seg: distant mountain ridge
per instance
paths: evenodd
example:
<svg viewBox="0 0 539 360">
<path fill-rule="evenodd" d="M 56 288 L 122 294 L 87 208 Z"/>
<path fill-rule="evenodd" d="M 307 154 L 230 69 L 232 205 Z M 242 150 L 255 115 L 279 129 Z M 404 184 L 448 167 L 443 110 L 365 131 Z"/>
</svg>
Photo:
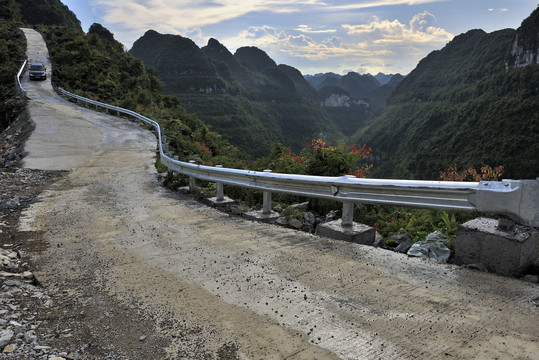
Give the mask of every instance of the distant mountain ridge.
<svg viewBox="0 0 539 360">
<path fill-rule="evenodd" d="M 349 97 L 356 100 L 361 99 L 373 112 L 384 105 L 387 99 L 393 90 L 404 77 L 400 74 L 393 74 L 387 75 L 379 72 L 376 76 L 369 74 L 360 74 L 356 72 L 349 72 L 345 75 L 339 75 L 330 72 L 330 73 L 311 75 L 305 75 L 305 79 L 320 93 L 319 99 L 323 103 L 328 97 L 339 93 L 331 93 L 331 90 L 343 89 Z"/>
<path fill-rule="evenodd" d="M 134 43 L 130 53 L 144 61 L 146 65 L 155 68 L 161 75 L 166 93 L 178 96 L 187 110 L 194 113 L 216 131 L 243 150 L 255 156 L 267 155 L 273 143 L 280 142 L 297 151 L 302 147 L 305 139 L 314 136 L 322 136 L 332 139 L 342 138 L 342 135 L 319 104 L 316 91 L 312 89 L 298 70 L 286 65 L 278 65 L 263 51 L 255 47 L 241 47 L 233 54 L 215 39 L 210 39 L 205 47 L 200 48 L 189 39 L 176 35 L 164 35 L 150 30 Z"/>
<path fill-rule="evenodd" d="M 493 32 L 488 34 L 482 30 L 471 30 L 456 37 L 442 49 L 432 52 L 418 63 L 417 67 L 395 88 L 386 105 L 355 134 L 351 138 L 351 142 L 365 142 L 375 150 L 377 161 L 373 175 L 379 177 L 407 177 L 429 179 L 437 179 L 439 171 L 447 169 L 451 164 L 457 164 L 460 168 L 477 167 L 484 163 L 495 166 L 502 165 L 506 167 L 505 178 L 536 178 L 539 174 L 539 81 L 539 66 L 534 57 L 537 52 L 538 25 L 539 10 L 536 9 L 518 30 L 507 29 Z"/>
<path fill-rule="evenodd" d="M 312 75 L 306 75 L 305 78 L 318 92 L 318 98 L 321 105 L 333 121 L 343 133 L 348 134 L 356 132 L 366 120 L 370 118 L 375 111 L 384 106 L 388 98 L 394 89 L 403 78 L 401 74 L 389 75 L 379 73 L 375 76 L 368 74 L 361 74 L 354 72 L 350 72 L 345 75 L 339 75 L 330 72 L 330 73 Z M 378 80 L 379 78 L 383 84 Z"/>
</svg>

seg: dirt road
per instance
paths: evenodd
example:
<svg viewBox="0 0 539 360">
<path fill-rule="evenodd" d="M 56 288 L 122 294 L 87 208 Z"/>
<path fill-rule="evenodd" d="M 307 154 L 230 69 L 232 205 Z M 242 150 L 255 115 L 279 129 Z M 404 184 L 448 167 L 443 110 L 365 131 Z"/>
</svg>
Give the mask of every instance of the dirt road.
<svg viewBox="0 0 539 360">
<path fill-rule="evenodd" d="M 40 269 L 35 273 L 44 285 L 62 287 L 71 302 L 70 310 L 53 314 L 57 321 L 74 321 L 65 314 L 73 314 L 80 329 L 86 320 L 90 329 L 75 336 L 99 336 L 128 358 L 249 359 L 539 359 L 539 287 L 535 284 L 413 258 L 380 249 L 322 238 L 266 224 L 252 222 L 216 211 L 189 198 L 159 187 L 154 168 L 155 136 L 135 124 L 75 106 L 57 97 L 47 83 L 25 83 L 29 90 L 30 111 L 37 127 L 27 143 L 26 167 L 46 169 L 71 169 L 69 177 L 58 182 L 25 212 L 19 230 L 41 234 L 47 247 L 33 256 Z M 27 31 L 29 51 L 44 51 L 41 38 Z"/>
</svg>

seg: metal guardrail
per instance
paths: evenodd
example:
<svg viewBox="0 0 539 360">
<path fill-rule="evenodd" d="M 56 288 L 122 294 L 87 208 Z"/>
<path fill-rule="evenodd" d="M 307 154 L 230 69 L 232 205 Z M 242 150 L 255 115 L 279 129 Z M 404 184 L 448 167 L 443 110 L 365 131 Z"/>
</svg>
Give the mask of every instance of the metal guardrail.
<svg viewBox="0 0 539 360">
<path fill-rule="evenodd" d="M 27 64 L 27 60 L 24 60 L 24 61 L 17 74 L 15 78 L 16 86 L 16 87 L 23 97 L 26 97 L 27 93 L 27 91 L 23 88 L 20 80 L 25 68 Z"/>
<path fill-rule="evenodd" d="M 381 204 L 455 211 L 504 214 L 523 225 L 539 227 L 539 180 L 504 180 L 500 182 L 483 181 L 479 182 L 461 182 L 406 180 L 362 179 L 352 176 L 328 177 L 273 173 L 269 170 L 261 172 L 200 165 L 190 162 L 181 162 L 171 157 L 164 133 L 158 123 L 133 111 L 102 103 L 76 95 L 59 88 L 60 93 L 75 100 L 111 111 L 131 116 L 156 128 L 161 162 L 170 169 L 190 177 L 190 185 L 194 186 L 194 179 L 201 179 L 217 183 L 217 200 L 222 201 L 224 197 L 223 184 L 245 187 L 263 191 L 264 195 L 263 213 L 267 214 L 271 213 L 271 193 L 285 193 L 307 197 L 329 199 L 343 202 L 342 225 L 347 226 L 353 225 L 353 203 Z"/>
</svg>

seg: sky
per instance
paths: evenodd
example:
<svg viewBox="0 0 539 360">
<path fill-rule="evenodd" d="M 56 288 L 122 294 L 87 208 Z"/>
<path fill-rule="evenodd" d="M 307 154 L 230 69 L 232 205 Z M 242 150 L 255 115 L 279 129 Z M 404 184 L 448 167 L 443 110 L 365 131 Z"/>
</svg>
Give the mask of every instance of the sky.
<svg viewBox="0 0 539 360">
<path fill-rule="evenodd" d="M 330 72 L 345 74 L 350 71 L 361 73 L 407 74 L 415 68 L 418 62 L 432 51 L 441 49 L 455 36 L 473 29 L 482 29 L 488 32 L 509 28 L 517 29 L 538 5 L 538 0 L 311 0 L 83 0 L 60 0 L 76 14 L 86 32 L 92 23 L 99 23 L 112 32 L 118 40 L 129 50 L 135 41 L 151 29 L 163 34 L 175 34 L 190 38 L 200 47 L 205 46 L 210 38 L 215 38 L 232 52 L 243 46 L 255 46 L 263 50 L 279 64 L 287 64 L 300 70 L 304 75 Z"/>
</svg>

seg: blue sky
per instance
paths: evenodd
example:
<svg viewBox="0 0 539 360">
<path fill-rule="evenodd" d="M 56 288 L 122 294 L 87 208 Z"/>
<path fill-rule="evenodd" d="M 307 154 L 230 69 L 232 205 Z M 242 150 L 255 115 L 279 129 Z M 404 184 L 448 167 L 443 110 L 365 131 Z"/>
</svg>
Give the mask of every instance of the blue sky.
<svg viewBox="0 0 539 360">
<path fill-rule="evenodd" d="M 212 37 L 217 39 L 232 52 L 242 46 L 256 46 L 267 52 L 277 63 L 294 66 L 304 74 L 313 74 L 323 72 L 345 73 L 349 71 L 376 73 L 409 73 L 423 57 L 434 50 L 440 49 L 455 36 L 472 29 L 481 29 L 490 32 L 506 28 L 515 28 L 539 6 L 537 0 L 338 0 L 88 0 L 62 0 L 78 17 L 85 32 L 93 22 L 99 23 L 114 33 L 116 39 L 130 49 L 133 43 L 150 28 L 162 33 L 183 35 L 190 38 L 202 47 Z"/>
</svg>

